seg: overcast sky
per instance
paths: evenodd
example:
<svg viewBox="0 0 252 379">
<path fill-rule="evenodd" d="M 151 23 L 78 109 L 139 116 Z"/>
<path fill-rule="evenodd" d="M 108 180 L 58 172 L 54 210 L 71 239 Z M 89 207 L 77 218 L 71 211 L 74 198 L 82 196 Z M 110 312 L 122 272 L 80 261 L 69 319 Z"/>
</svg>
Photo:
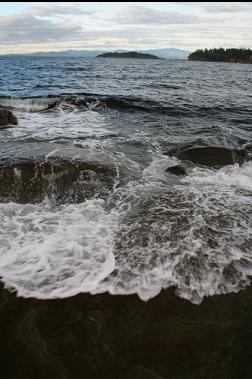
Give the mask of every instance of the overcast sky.
<svg viewBox="0 0 252 379">
<path fill-rule="evenodd" d="M 56 51 L 72 49 L 106 50 L 123 49 L 145 49 L 174 47 L 189 50 L 207 47 L 247 47 L 252 48 L 252 3 L 248 2 L 160 2 L 119 2 L 115 3 L 103 2 L 88 2 L 84 3 L 72 2 L 1 2 L 0 7 L 0 53 L 20 53 L 42 51 Z"/>
</svg>

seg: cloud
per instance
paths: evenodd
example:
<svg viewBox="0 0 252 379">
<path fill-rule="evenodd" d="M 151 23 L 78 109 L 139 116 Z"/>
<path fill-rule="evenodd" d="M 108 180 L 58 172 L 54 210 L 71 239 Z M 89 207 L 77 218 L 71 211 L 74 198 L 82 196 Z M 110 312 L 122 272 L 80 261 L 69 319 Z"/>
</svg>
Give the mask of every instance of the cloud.
<svg viewBox="0 0 252 379">
<path fill-rule="evenodd" d="M 59 6 L 47 7 L 32 7 L 27 9 L 22 12 L 25 15 L 37 16 L 42 17 L 51 17 L 59 15 L 69 15 L 69 16 L 85 14 L 90 15 L 94 13 L 91 11 L 86 11 L 77 6 L 61 6 L 57 5 Z"/>
<path fill-rule="evenodd" d="M 81 34 L 82 30 L 80 26 L 76 25 L 72 25 L 65 21 L 56 23 L 48 20 L 39 19 L 33 16 L 23 15 L 17 16 L 0 16 L 0 22 L 1 26 L 0 33 L 0 44 L 17 43 L 44 42 L 48 41 L 52 41 L 64 39 L 75 38 Z"/>
<path fill-rule="evenodd" d="M 251 40 L 250 36 L 252 31 L 250 12 L 232 13 L 227 11 L 232 4 L 237 4 L 231 9 L 245 9 L 246 5 L 252 6 L 247 3 L 202 3 L 188 2 L 188 12 L 184 11 L 172 12 L 167 4 L 162 12 L 154 3 L 147 7 L 142 5 L 122 3 L 115 8 L 111 5 L 106 9 L 98 3 L 91 9 L 91 5 L 82 7 L 88 11 L 80 9 L 81 5 L 74 3 L 58 3 L 41 5 L 40 3 L 31 3 L 31 7 L 17 11 L 16 15 L 0 16 L 0 53 L 15 52 L 77 49 L 114 48 L 140 49 L 160 47 L 176 47 L 189 49 L 224 46 L 251 46 Z M 226 9 L 218 14 L 216 9 Z"/>
<path fill-rule="evenodd" d="M 168 11 L 161 11 L 152 9 L 147 7 L 139 6 L 128 6 L 128 7 L 120 11 L 117 16 L 113 18 L 113 21 L 122 24 L 133 24 L 138 25 L 142 24 L 147 25 L 161 25 L 184 24 L 193 24 L 199 22 L 198 17 L 194 15 Z"/>
<path fill-rule="evenodd" d="M 203 5 L 203 9 L 207 12 L 212 13 L 233 13 L 245 11 L 250 10 L 252 9 L 252 4 L 248 2 L 208 2 Z"/>
</svg>

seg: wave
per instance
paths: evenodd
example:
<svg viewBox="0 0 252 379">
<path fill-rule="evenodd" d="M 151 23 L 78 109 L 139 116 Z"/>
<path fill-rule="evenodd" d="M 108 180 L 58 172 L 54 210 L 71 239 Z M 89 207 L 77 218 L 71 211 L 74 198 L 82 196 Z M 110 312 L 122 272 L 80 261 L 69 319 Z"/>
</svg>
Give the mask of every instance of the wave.
<svg viewBox="0 0 252 379">
<path fill-rule="evenodd" d="M 72 66 L 74 67 L 64 67 L 64 71 L 70 71 L 70 72 L 74 71 L 78 72 L 89 71 L 89 68 L 85 67 L 81 67 L 81 66 L 76 67 Z"/>
<path fill-rule="evenodd" d="M 173 116 L 203 116 L 227 114 L 236 114 L 241 115 L 246 114 L 246 118 L 251 117 L 252 115 L 252 110 L 249 108 L 243 108 L 227 106 L 205 106 L 186 104 L 181 104 L 178 102 L 175 104 L 164 101 L 159 102 L 154 100 L 130 97 L 122 96 L 108 95 L 88 93 L 64 94 L 55 96 L 33 97 L 16 98 L 12 97 L 0 97 L 0 106 L 8 107 L 16 110 L 20 110 L 30 112 L 36 112 L 61 109 L 95 109 L 97 110 L 107 108 L 114 109 L 120 111 L 129 110 L 136 111 L 140 111 L 148 113 L 154 113 L 167 114 Z"/>
<path fill-rule="evenodd" d="M 9 108 L 20 111 L 33 112 L 39 112 L 51 109 L 56 107 L 58 103 L 58 98 L 42 97 L 21 98 L 5 97 L 0 97 L 0 106 Z"/>
<path fill-rule="evenodd" d="M 97 109 L 106 107 L 119 110 L 126 109 L 132 109 L 148 111 L 150 106 L 158 108 L 158 103 L 155 104 L 151 101 L 143 101 L 139 99 L 134 99 L 125 97 L 115 96 L 98 95 L 98 94 L 79 93 L 77 94 L 63 94 L 56 97 L 49 96 L 47 97 L 38 97 L 22 98 L 4 97 L 0 98 L 0 106 L 3 106 L 18 110 L 23 110 L 29 112 L 35 112 L 63 108 L 72 107 L 81 109 L 84 108 L 92 109 L 96 108 Z"/>
</svg>

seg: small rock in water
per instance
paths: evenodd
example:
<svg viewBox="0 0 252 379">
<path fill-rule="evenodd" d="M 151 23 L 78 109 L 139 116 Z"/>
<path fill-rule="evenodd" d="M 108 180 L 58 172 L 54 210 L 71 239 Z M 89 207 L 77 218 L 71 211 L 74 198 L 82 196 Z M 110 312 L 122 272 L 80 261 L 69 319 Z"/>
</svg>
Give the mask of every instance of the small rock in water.
<svg viewBox="0 0 252 379">
<path fill-rule="evenodd" d="M 211 167 L 223 167 L 223 166 L 237 163 L 242 164 L 248 159 L 248 152 L 244 149 L 239 150 L 237 149 L 231 149 L 222 147 L 208 146 L 204 146 L 186 145 L 186 146 L 175 148 L 168 151 L 164 153 L 165 155 L 174 156 L 180 159 L 190 161 L 194 163 L 203 165 Z"/>
<path fill-rule="evenodd" d="M 14 115 L 10 110 L 6 109 L 0 109 L 0 127 L 10 125 L 8 124 L 16 125 L 18 124 L 18 120 L 16 116 L 14 116 Z"/>
<path fill-rule="evenodd" d="M 184 167 L 179 165 L 175 165 L 177 166 L 172 166 L 167 168 L 165 171 L 165 172 L 169 172 L 175 175 L 187 175 L 187 173 Z"/>
</svg>

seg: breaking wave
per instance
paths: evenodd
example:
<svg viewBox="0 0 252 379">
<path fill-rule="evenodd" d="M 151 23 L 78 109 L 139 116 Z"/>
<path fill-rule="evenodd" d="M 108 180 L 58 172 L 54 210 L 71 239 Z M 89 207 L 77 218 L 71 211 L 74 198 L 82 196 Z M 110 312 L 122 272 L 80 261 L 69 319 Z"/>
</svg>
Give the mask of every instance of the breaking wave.
<svg viewBox="0 0 252 379">
<path fill-rule="evenodd" d="M 229 114 L 242 114 L 246 111 L 247 117 L 252 115 L 252 111 L 250 107 L 246 108 L 242 107 L 222 106 L 203 106 L 188 104 L 179 105 L 179 103 L 174 106 L 174 103 L 160 102 L 149 99 L 145 99 L 129 96 L 118 96 L 88 93 L 72 93 L 70 94 L 62 94 L 55 96 L 41 96 L 20 98 L 10 97 L 0 97 L 0 106 L 8 107 L 13 109 L 31 112 L 37 112 L 55 109 L 55 110 L 62 109 L 101 109 L 108 108 L 120 111 L 127 110 L 142 111 L 148 113 L 154 113 L 167 114 L 175 116 L 189 116 L 198 115 L 203 116 Z"/>
<path fill-rule="evenodd" d="M 55 107 L 57 104 L 57 99 L 52 98 L 40 97 L 42 98 L 37 97 L 31 98 L 19 98 L 7 97 L 1 98 L 0 96 L 0 106 L 22 111 L 31 112 L 38 112 L 48 110 Z"/>
</svg>

